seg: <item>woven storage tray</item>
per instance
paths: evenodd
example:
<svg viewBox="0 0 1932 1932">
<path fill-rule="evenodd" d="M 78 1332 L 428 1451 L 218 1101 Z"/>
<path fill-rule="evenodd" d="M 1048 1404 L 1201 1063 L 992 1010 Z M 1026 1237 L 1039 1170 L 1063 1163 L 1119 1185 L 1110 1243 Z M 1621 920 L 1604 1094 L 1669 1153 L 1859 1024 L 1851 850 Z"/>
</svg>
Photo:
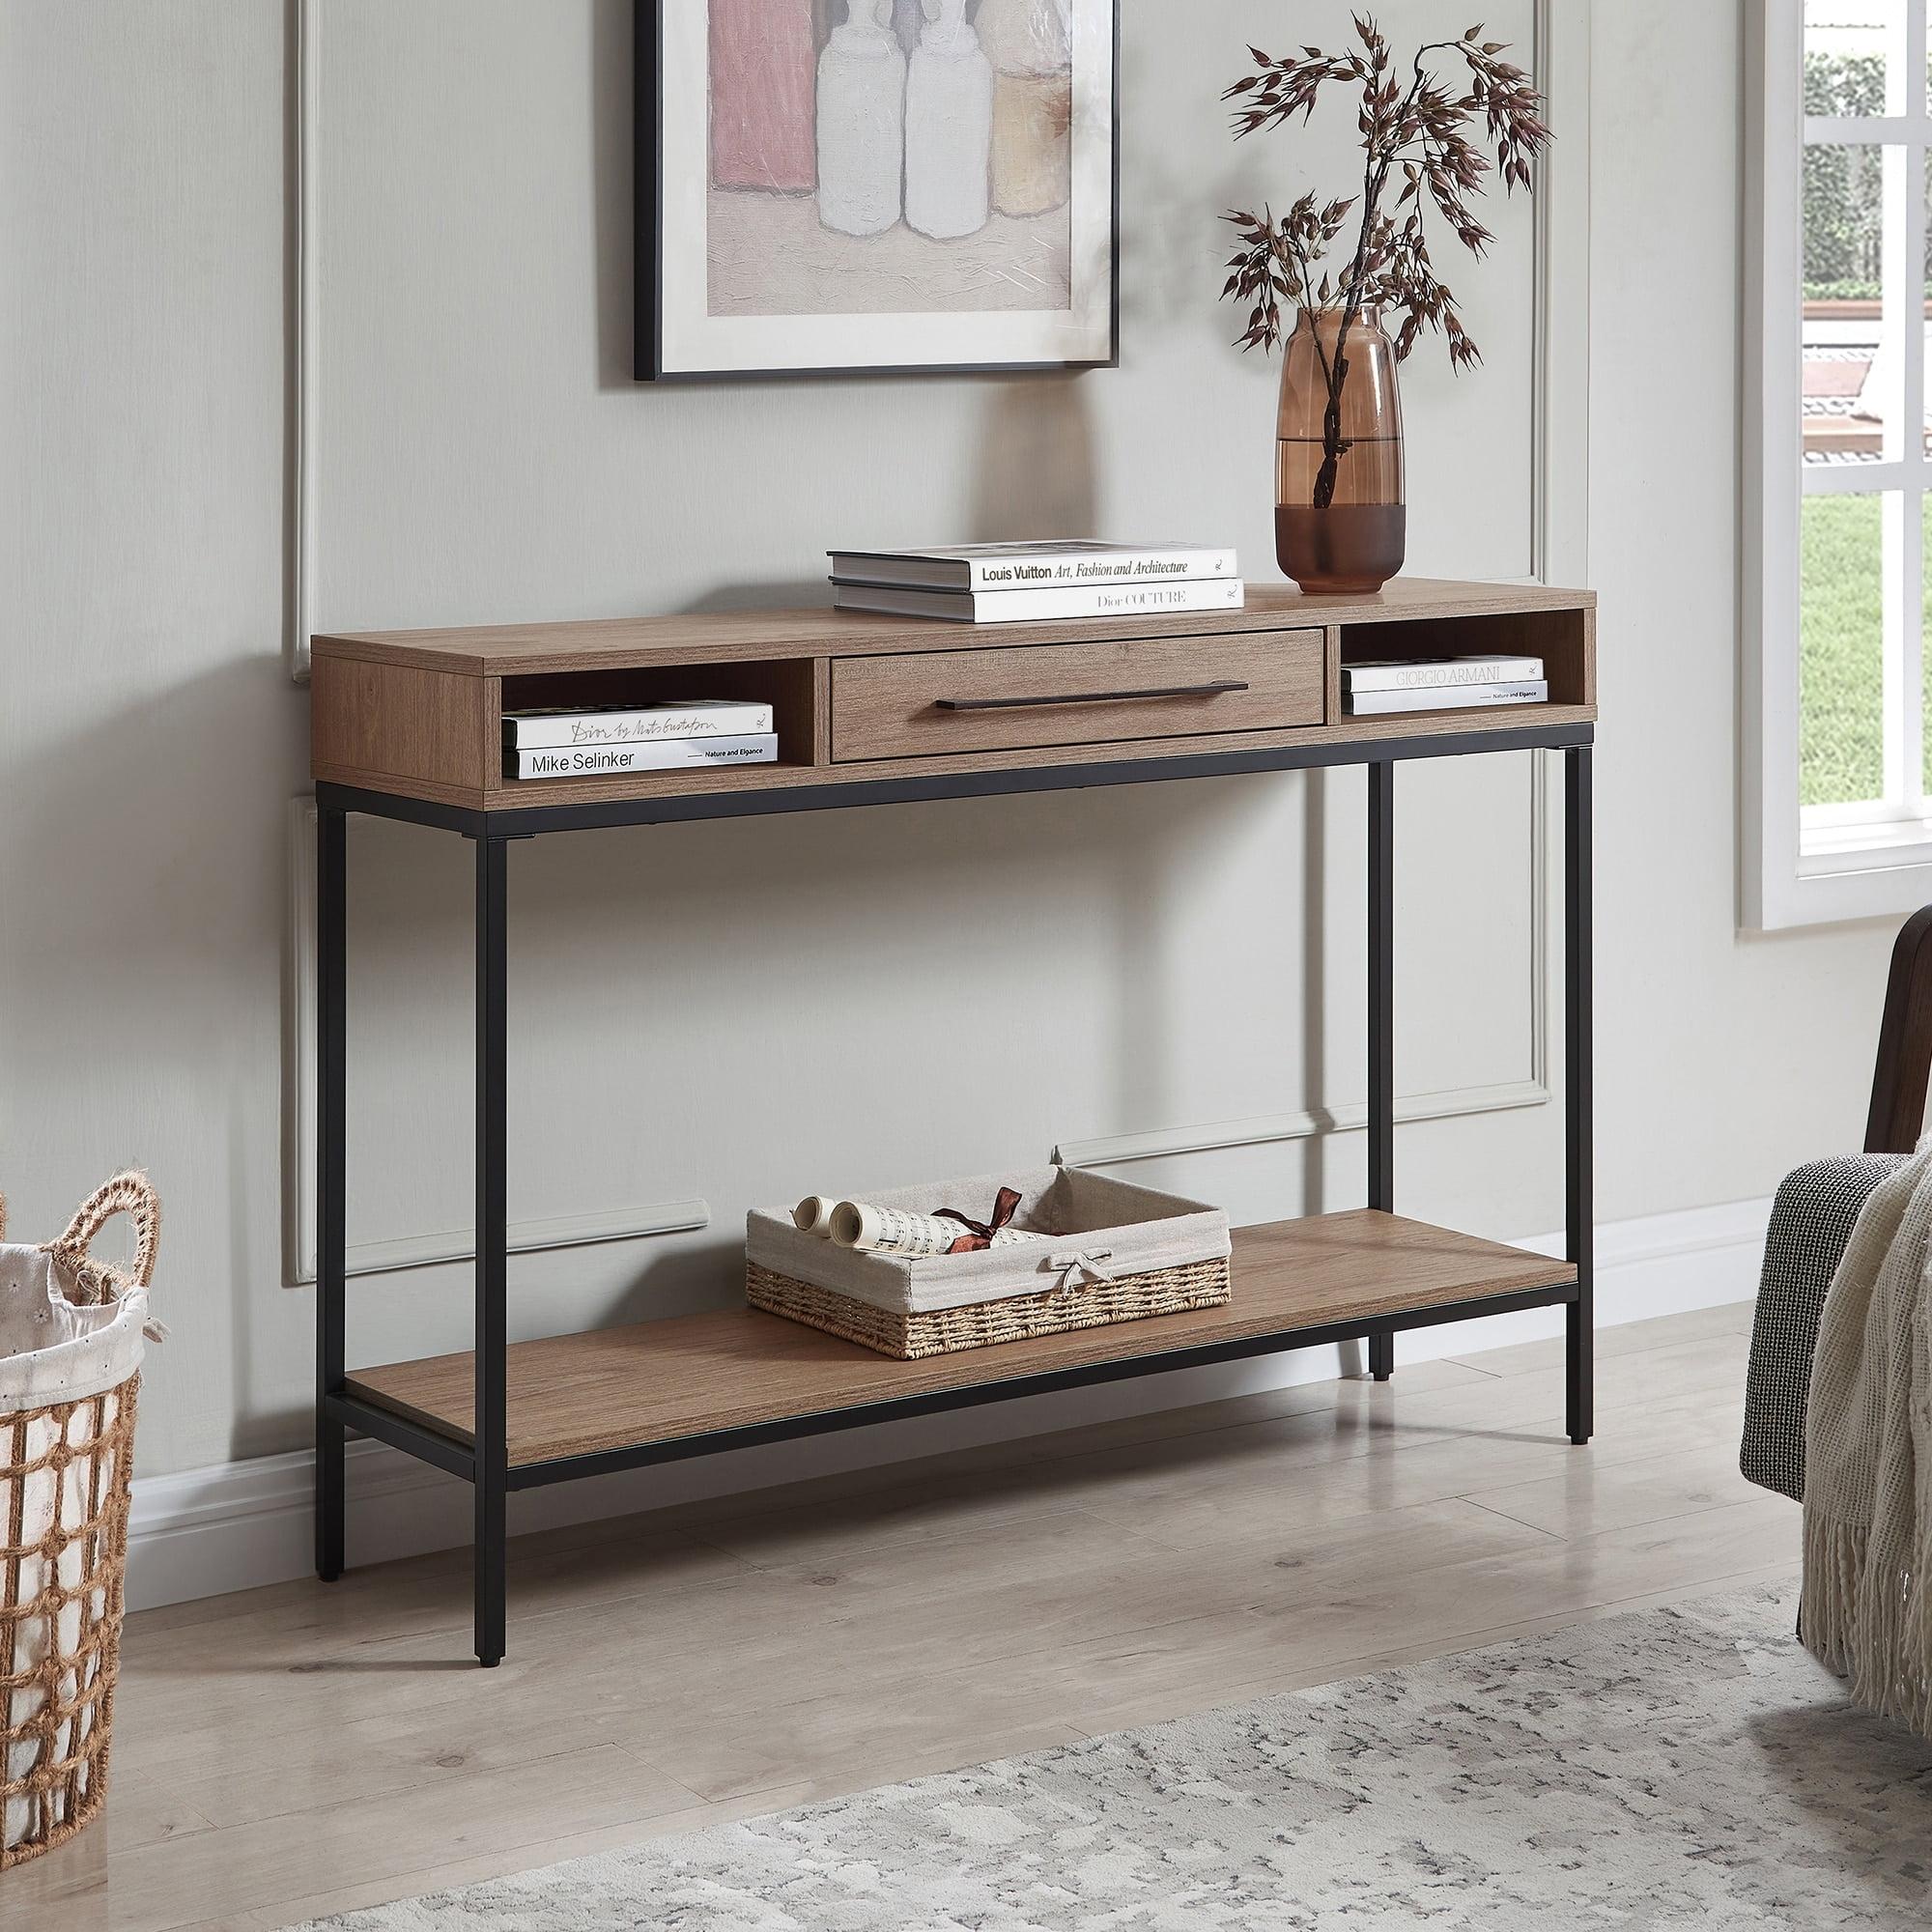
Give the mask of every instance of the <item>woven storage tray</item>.
<svg viewBox="0 0 1932 1932">
<path fill-rule="evenodd" d="M 750 1264 L 747 1274 L 747 1300 L 753 1306 L 860 1344 L 887 1355 L 909 1360 L 1228 1303 L 1231 1296 L 1230 1262 L 1221 1258 L 1076 1287 L 920 1313 L 888 1310 Z"/>
<path fill-rule="evenodd" d="M 947 1206 L 973 1214 L 988 1214 L 1002 1185 L 1009 1184 L 1021 1197 L 1011 1227 L 1041 1238 L 965 1253 L 912 1257 L 846 1249 L 797 1228 L 786 1209 L 753 1209 L 747 1220 L 747 1296 L 752 1305 L 900 1359 L 913 1359 L 1225 1303 L 1230 1297 L 1230 1236 L 1225 1210 L 1083 1170 L 1045 1166 L 1002 1175 L 862 1193 L 871 1205 L 925 1214 Z"/>
</svg>

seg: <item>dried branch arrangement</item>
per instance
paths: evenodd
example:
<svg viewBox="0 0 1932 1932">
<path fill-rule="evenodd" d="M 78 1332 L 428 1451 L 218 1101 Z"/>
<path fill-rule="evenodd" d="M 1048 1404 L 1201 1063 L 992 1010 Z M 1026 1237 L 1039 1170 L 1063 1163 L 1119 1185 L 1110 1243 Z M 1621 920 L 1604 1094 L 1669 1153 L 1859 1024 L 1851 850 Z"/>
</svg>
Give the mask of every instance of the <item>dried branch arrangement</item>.
<svg viewBox="0 0 1932 1932">
<path fill-rule="evenodd" d="M 1406 84 L 1397 76 L 1388 43 L 1371 16 L 1353 18 L 1359 47 L 1333 56 L 1312 45 L 1282 59 L 1249 47 L 1257 70 L 1227 88 L 1236 138 L 1311 117 L 1321 88 L 1329 82 L 1354 83 L 1360 90 L 1358 124 L 1366 158 L 1360 194 L 1322 203 L 1312 191 L 1301 196 L 1282 218 L 1236 210 L 1225 216 L 1241 237 L 1222 297 L 1251 304 L 1240 346 L 1271 349 L 1280 341 L 1283 298 L 1311 310 L 1339 306 L 1350 323 L 1364 307 L 1405 313 L 1395 349 L 1405 359 L 1424 327 L 1446 333 L 1453 367 L 1478 363 L 1480 353 L 1462 323 L 1451 289 L 1435 272 L 1424 227 L 1425 198 L 1464 246 L 1480 258 L 1493 238 L 1472 210 L 1492 165 L 1472 137 L 1486 131 L 1506 191 L 1531 186 L 1531 162 L 1549 143 L 1540 97 L 1523 71 L 1502 59 L 1506 46 L 1483 40 L 1479 24 L 1456 40 L 1427 43 L 1416 50 Z M 1317 270 L 1359 205 L 1354 248 L 1340 274 Z M 1436 54 L 1461 62 L 1468 73 L 1465 91 L 1453 92 L 1426 63 Z M 1383 201 L 1398 168 L 1403 180 L 1390 210 Z"/>
</svg>

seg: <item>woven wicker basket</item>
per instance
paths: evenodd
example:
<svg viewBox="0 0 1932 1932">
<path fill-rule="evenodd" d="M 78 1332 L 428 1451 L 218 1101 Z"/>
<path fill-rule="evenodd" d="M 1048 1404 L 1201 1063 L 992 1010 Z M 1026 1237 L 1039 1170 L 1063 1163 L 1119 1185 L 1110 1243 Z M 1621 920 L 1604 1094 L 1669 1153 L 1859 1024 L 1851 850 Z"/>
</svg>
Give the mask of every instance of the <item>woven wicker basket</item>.
<svg viewBox="0 0 1932 1932">
<path fill-rule="evenodd" d="M 123 1611 L 131 1455 L 139 1374 L 103 1392 L 41 1407 L 0 1412 L 0 1872 L 54 1849 L 91 1823 L 105 1800 Z M 96 1306 L 152 1279 L 158 1227 L 158 1203 L 146 1177 L 129 1174 L 112 1179 L 84 1204 L 64 1235 L 46 1246 L 62 1265 L 71 1300 Z M 136 1259 L 128 1272 L 91 1258 L 87 1245 L 116 1211 L 130 1212 L 136 1227 Z"/>
<path fill-rule="evenodd" d="M 908 1360 L 1228 1303 L 1231 1291 L 1229 1261 L 1225 1257 L 1085 1285 L 924 1312 L 890 1310 L 778 1273 L 754 1263 L 747 1264 L 747 1298 L 753 1306 L 862 1345 L 892 1357 Z"/>
</svg>

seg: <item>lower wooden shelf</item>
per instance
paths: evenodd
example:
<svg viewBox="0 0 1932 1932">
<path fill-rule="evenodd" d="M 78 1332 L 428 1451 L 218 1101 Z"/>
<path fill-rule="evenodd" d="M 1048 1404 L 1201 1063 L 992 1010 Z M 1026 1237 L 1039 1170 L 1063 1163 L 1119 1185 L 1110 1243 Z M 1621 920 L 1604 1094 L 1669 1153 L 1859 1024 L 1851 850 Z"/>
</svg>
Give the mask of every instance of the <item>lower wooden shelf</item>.
<svg viewBox="0 0 1932 1932">
<path fill-rule="evenodd" d="M 507 1351 L 508 1455 L 513 1467 L 582 1456 L 1108 1363 L 1179 1353 L 1273 1334 L 1566 1285 L 1577 1279 L 1570 1264 L 1384 1212 L 1358 1210 L 1239 1229 L 1234 1235 L 1233 1299 L 1227 1305 L 911 1362 L 894 1361 L 831 1336 L 749 1309 L 677 1318 L 516 1343 Z M 347 1393 L 466 1443 L 473 1441 L 473 1357 L 464 1352 L 355 1371 Z"/>
</svg>

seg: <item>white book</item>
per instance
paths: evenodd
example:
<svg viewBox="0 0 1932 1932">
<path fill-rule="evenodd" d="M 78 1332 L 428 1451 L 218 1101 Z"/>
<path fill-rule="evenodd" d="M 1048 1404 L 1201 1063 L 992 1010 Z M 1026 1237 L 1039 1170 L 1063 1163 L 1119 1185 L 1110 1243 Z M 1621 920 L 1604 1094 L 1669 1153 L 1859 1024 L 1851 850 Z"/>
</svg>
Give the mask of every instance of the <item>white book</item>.
<svg viewBox="0 0 1932 1932">
<path fill-rule="evenodd" d="M 1437 660 L 1369 661 L 1342 666 L 1343 689 L 1351 692 L 1392 691 L 1445 686 L 1521 682 L 1544 678 L 1545 661 L 1535 656 L 1463 656 Z"/>
<path fill-rule="evenodd" d="M 1351 693 L 1345 696 L 1345 710 L 1356 716 L 1544 702 L 1548 699 L 1548 680 L 1537 679 L 1465 686 L 1435 687 L 1380 692 Z"/>
<path fill-rule="evenodd" d="M 615 744 L 658 740 L 765 734 L 774 730 L 773 707 L 769 703 L 720 699 L 695 699 L 625 710 L 574 710 L 561 706 L 508 713 L 503 720 L 505 744 L 518 750 Z"/>
<path fill-rule="evenodd" d="M 970 544 L 884 552 L 838 551 L 830 553 L 833 582 L 961 591 L 981 591 L 1123 582 L 1237 578 L 1236 553 L 1232 548 L 1167 542 L 1134 545 L 1087 540 Z"/>
<path fill-rule="evenodd" d="M 505 777 L 524 779 L 598 777 L 633 772 L 777 762 L 778 741 L 775 732 L 735 736 L 665 740 L 614 745 L 504 750 Z"/>
<path fill-rule="evenodd" d="M 1242 609 L 1245 588 L 1239 578 L 1165 583 L 1134 583 L 980 591 L 942 591 L 835 582 L 835 604 L 841 609 L 964 623 L 990 624 L 1084 618 L 1149 616 L 1192 611 Z"/>
</svg>

